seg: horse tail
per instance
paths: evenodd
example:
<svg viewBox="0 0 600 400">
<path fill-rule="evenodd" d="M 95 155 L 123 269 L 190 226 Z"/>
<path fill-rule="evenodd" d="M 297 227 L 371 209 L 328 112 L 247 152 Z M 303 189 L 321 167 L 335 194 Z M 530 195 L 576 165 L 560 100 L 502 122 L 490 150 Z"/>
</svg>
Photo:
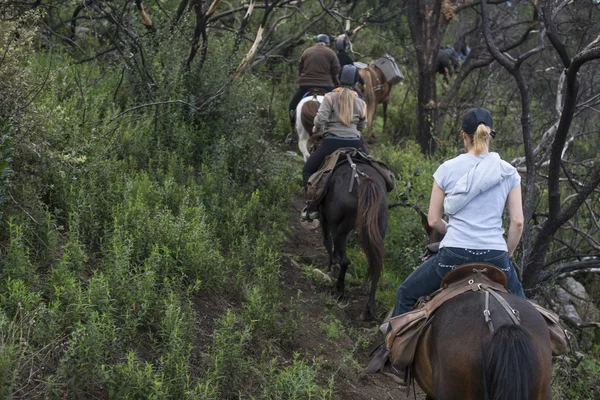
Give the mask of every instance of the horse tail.
<svg viewBox="0 0 600 400">
<path fill-rule="evenodd" d="M 314 119 L 318 111 L 320 104 L 316 101 L 307 101 L 302 108 L 301 117 L 301 121 L 304 128 L 308 133 L 310 137 L 311 134 L 312 136 L 312 132 L 314 124 Z"/>
<path fill-rule="evenodd" d="M 531 337 L 520 325 L 508 324 L 498 328 L 491 337 L 490 346 L 484 358 L 484 386 L 486 390 L 486 399 L 493 400 L 529 400 L 534 378 L 534 367 L 533 362 L 535 355 L 533 350 Z"/>
<path fill-rule="evenodd" d="M 383 188 L 377 181 L 370 177 L 366 177 L 358 186 L 357 230 L 358 230 L 362 247 L 366 254 L 368 259 L 368 278 L 376 282 L 379 279 L 382 269 L 384 241 L 380 228 L 381 224 L 385 223 L 385 219 L 387 215 L 387 206 L 385 200 L 386 194 Z"/>
</svg>

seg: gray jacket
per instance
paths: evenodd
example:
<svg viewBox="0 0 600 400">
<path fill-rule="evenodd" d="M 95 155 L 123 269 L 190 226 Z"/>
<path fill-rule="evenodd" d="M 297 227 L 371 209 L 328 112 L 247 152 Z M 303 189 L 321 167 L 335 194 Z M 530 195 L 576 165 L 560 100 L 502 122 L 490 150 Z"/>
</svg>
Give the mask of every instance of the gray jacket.
<svg viewBox="0 0 600 400">
<path fill-rule="evenodd" d="M 350 138 L 360 138 L 362 129 L 366 126 L 366 105 L 364 101 L 357 96 L 354 97 L 354 106 L 352 120 L 349 126 L 344 125 L 339 118 L 339 92 L 335 91 L 326 94 L 323 101 L 320 106 L 317 114 L 314 120 L 314 124 L 316 132 L 323 132 L 327 134 L 332 134 L 339 137 Z"/>
</svg>

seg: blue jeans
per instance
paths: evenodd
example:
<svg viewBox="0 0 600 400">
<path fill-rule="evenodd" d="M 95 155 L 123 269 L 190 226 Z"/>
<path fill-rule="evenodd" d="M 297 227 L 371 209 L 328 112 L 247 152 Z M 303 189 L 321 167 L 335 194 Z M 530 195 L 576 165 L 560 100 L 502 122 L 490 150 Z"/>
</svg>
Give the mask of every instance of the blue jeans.
<svg viewBox="0 0 600 400">
<path fill-rule="evenodd" d="M 396 316 L 411 311 L 419 298 L 430 294 L 439 288 L 442 280 L 446 274 L 458 266 L 471 262 L 484 262 L 492 264 L 503 270 L 508 279 L 507 288 L 514 294 L 526 299 L 521 283 L 518 278 L 517 273 L 506 251 L 494 250 L 477 250 L 449 247 L 443 247 L 437 254 L 420 265 L 401 285 L 397 291 L 396 302 L 392 316 Z"/>
</svg>

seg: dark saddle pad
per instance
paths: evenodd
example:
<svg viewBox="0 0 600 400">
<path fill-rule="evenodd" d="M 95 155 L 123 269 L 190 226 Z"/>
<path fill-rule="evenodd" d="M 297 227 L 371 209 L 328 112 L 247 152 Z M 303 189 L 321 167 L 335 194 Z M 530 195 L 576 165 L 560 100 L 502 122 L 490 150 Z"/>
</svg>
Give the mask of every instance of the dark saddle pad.
<svg viewBox="0 0 600 400">
<path fill-rule="evenodd" d="M 320 88 L 311 88 L 307 90 L 307 92 L 303 95 L 302 99 L 303 98 L 310 96 L 324 96 L 327 92 L 328 94 L 327 90 Z"/>
<path fill-rule="evenodd" d="M 485 274 L 489 279 L 506 287 L 507 285 L 507 278 L 505 273 L 500 269 L 492 264 L 480 262 L 475 262 L 471 263 L 468 263 L 454 269 L 445 276 L 442 281 L 440 287 L 444 287 L 451 284 L 464 279 L 469 276 L 476 274 Z"/>
</svg>

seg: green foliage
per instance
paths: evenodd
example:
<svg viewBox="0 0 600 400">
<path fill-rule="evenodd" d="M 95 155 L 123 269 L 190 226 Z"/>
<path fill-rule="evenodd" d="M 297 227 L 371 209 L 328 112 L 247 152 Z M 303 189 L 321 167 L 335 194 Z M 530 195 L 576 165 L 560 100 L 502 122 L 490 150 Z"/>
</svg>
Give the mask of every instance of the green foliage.
<svg viewBox="0 0 600 400">
<path fill-rule="evenodd" d="M 236 397 L 243 389 L 245 384 L 250 378 L 250 362 L 245 355 L 245 352 L 250 343 L 250 331 L 249 327 L 240 326 L 237 316 L 228 310 L 225 316 L 219 320 L 213 334 L 213 345 L 206 375 L 206 381 L 213 387 L 218 388 L 219 398 L 229 398 Z"/>
<path fill-rule="evenodd" d="M 117 398 L 134 400 L 150 399 L 154 400 L 168 398 L 169 394 L 165 389 L 165 384 L 163 376 L 155 371 L 151 363 L 139 361 L 134 351 L 129 351 L 125 361 L 111 365 L 102 365 L 102 372 L 105 377 L 104 379 L 108 386 L 108 396 L 111 398 Z"/>
<path fill-rule="evenodd" d="M 326 389 L 320 388 L 315 382 L 317 371 L 303 361 L 299 359 L 299 354 L 295 353 L 292 361 L 292 365 L 286 367 L 282 370 L 278 368 L 274 362 L 270 362 L 270 371 L 269 378 L 275 375 L 274 382 L 271 378 L 266 382 L 266 386 L 264 387 L 262 397 L 271 400 L 289 400 L 312 399 L 328 399 L 332 398 L 332 388 Z"/>
<path fill-rule="evenodd" d="M 344 329 L 340 321 L 334 318 L 332 321 L 327 324 L 323 324 L 321 327 L 326 334 L 328 340 L 335 341 L 339 339 Z"/>
<path fill-rule="evenodd" d="M 11 138 L 9 134 L 10 128 L 8 119 L 0 118 L 0 219 L 2 216 L 1 207 L 9 198 L 7 189 L 9 184 L 9 179 L 13 173 L 12 166 L 12 153 Z"/>
<path fill-rule="evenodd" d="M 573 360 L 568 360 L 564 362 L 555 363 L 553 370 L 553 396 L 562 399 L 574 399 L 589 400 L 596 399 L 600 390 L 600 362 L 597 357 L 598 353 L 597 349 L 589 356 L 584 357 L 580 362 L 575 362 L 576 367 L 570 364 Z"/>
<path fill-rule="evenodd" d="M 28 283 L 32 283 L 36 277 L 35 270 L 35 265 L 31 262 L 30 255 L 30 249 L 26 243 L 22 224 L 18 224 L 12 217 L 8 222 L 9 227 L 10 241 L 6 253 L 6 261 L 1 276 L 13 279 L 18 279 Z"/>
</svg>

